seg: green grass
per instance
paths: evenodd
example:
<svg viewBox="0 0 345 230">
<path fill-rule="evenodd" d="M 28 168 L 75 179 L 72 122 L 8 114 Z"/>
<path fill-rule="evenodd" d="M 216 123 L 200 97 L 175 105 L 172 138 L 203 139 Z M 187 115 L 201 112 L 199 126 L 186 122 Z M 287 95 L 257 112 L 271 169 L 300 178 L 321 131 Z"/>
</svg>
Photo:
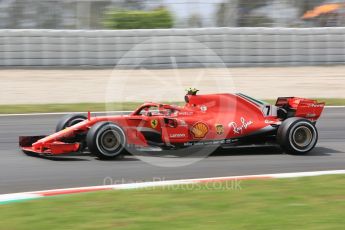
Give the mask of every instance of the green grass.
<svg viewBox="0 0 345 230">
<path fill-rule="evenodd" d="M 21 113 L 52 112 L 81 112 L 86 111 L 84 112 L 91 111 L 106 111 L 106 103 L 72 103 L 70 104 L 32 104 L 10 105 L 0 105 L 0 113 L 4 114 Z M 110 106 L 116 110 L 131 110 L 136 107 L 141 103 L 114 103 Z"/>
<path fill-rule="evenodd" d="M 59 112 L 76 112 L 99 111 L 106 111 L 107 108 L 106 103 L 72 103 L 70 104 L 33 104 L 11 105 L 0 105 L 0 114 L 28 113 L 38 113 Z M 115 102 L 117 103 L 112 103 L 110 107 L 107 107 L 112 110 L 132 110 L 138 107 L 142 103 L 136 102 L 127 102 L 123 103 Z M 345 99 L 325 98 L 320 98 L 317 100 L 321 101 L 326 102 L 327 105 L 345 105 Z M 263 100 L 269 103 L 274 104 L 276 100 L 267 99 L 269 100 Z M 164 102 L 166 103 L 179 104 L 183 104 L 183 102 Z"/>
<path fill-rule="evenodd" d="M 170 188 L 162 188 L 98 192 L 54 197 L 16 203 L 4 204 L 0 206 L 0 229 L 104 229 L 195 229 L 199 230 L 230 229 L 306 229 L 314 230 L 323 229 L 344 229 L 345 223 L 345 177 L 341 175 L 333 176 L 310 177 L 291 179 L 247 181 L 242 181 L 240 185 L 241 190 L 211 189 L 204 186 L 193 189 L 185 186 Z"/>
<path fill-rule="evenodd" d="M 26 113 L 39 113 L 60 112 L 86 112 L 90 110 L 91 112 L 96 111 L 106 111 L 107 107 L 105 103 L 74 103 L 72 104 L 37 104 L 15 105 L 0 105 L 0 114 Z M 110 105 L 111 110 L 132 110 L 138 107 L 142 103 L 136 102 L 124 102 L 126 103 L 115 102 Z M 326 105 L 345 105 L 345 99 L 335 98 L 320 98 L 316 100 L 326 102 Z M 275 100 L 269 99 L 265 101 L 271 104 L 275 104 Z M 166 102 L 164 103 L 183 104 L 183 102 Z"/>
<path fill-rule="evenodd" d="M 106 111 L 107 109 L 116 110 L 122 110 L 131 111 L 143 103 L 137 102 L 128 102 L 122 103 L 116 102 L 118 103 L 113 103 L 107 107 L 107 104 L 103 103 L 81 103 L 59 104 L 32 104 L 10 105 L 0 105 L 0 114 L 28 113 L 38 113 L 59 112 L 83 112 L 92 111 L 90 112 L 99 111 Z M 175 102 L 169 102 L 174 103 Z"/>
</svg>

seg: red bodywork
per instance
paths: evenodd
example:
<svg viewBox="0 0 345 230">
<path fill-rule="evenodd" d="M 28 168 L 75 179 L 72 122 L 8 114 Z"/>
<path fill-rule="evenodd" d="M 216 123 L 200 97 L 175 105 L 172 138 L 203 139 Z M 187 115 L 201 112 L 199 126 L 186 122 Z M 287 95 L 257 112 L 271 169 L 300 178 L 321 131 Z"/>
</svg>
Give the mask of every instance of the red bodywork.
<svg viewBox="0 0 345 230">
<path fill-rule="evenodd" d="M 88 119 L 51 135 L 44 137 L 31 137 L 31 144 L 26 137 L 20 137 L 20 145 L 24 151 L 47 155 L 55 155 L 79 151 L 80 142 L 71 143 L 63 141 L 79 134 L 86 134 L 90 128 L 95 124 L 102 121 L 107 121 L 115 123 L 123 129 L 126 135 L 127 141 L 127 147 L 145 147 L 155 145 L 166 146 L 189 146 L 200 142 L 207 143 L 229 144 L 233 141 L 249 136 L 265 133 L 274 133 L 285 118 L 277 116 L 277 110 L 284 109 L 298 117 L 304 117 L 312 121 L 316 121 L 320 116 L 325 104 L 312 100 L 292 97 L 278 98 L 276 105 L 270 105 L 241 94 L 212 94 L 208 95 L 186 95 L 186 104 L 183 106 L 178 106 L 155 103 L 145 103 L 129 115 L 107 116 L 94 117 L 88 116 Z"/>
</svg>

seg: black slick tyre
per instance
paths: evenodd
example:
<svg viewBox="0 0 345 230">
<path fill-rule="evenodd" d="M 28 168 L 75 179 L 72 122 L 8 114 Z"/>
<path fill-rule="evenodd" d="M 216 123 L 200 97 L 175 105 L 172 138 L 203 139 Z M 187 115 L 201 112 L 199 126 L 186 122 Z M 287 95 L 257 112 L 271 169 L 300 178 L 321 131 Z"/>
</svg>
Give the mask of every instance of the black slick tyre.
<svg viewBox="0 0 345 230">
<path fill-rule="evenodd" d="M 122 157 L 125 152 L 126 141 L 126 137 L 124 132 L 122 128 L 116 124 L 109 122 L 99 122 L 91 127 L 87 134 L 86 139 L 87 146 L 91 153 L 95 155 L 99 158 L 104 160 L 117 158 L 118 159 Z"/>
<path fill-rule="evenodd" d="M 277 136 L 277 142 L 286 153 L 291 154 L 305 154 L 312 150 L 315 146 L 318 140 L 318 134 L 317 130 L 315 126 L 312 122 L 307 119 L 294 117 L 284 120 L 278 129 Z"/>
<path fill-rule="evenodd" d="M 70 114 L 63 116 L 58 122 L 56 128 L 56 132 L 58 132 L 66 128 L 74 125 L 87 119 L 86 116 L 79 114 Z"/>
<path fill-rule="evenodd" d="M 57 124 L 56 128 L 56 132 L 58 132 L 65 129 L 65 128 L 70 127 L 87 119 L 87 117 L 83 115 L 79 114 L 69 114 L 62 117 Z M 85 144 L 85 134 L 83 133 L 79 134 L 75 135 L 77 136 L 67 138 L 63 138 L 62 141 L 69 143 L 79 142 L 80 144 L 80 148 L 79 146 L 78 152 L 83 152 L 84 149 L 86 145 Z"/>
</svg>

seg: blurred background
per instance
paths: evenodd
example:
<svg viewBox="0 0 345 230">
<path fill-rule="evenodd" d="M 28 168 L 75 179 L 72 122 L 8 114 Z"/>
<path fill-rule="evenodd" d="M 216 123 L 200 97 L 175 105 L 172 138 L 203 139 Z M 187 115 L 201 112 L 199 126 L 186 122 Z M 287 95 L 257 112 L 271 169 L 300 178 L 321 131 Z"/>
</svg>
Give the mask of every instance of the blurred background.
<svg viewBox="0 0 345 230">
<path fill-rule="evenodd" d="M 344 98 L 345 46 L 345 1 L 323 0 L 0 0 L 0 84 L 3 89 L 0 93 L 0 104 L 61 103 L 102 102 L 112 69 L 153 69 L 157 71 L 143 72 L 118 73 L 131 79 L 131 100 L 149 100 L 159 97 L 155 89 L 160 89 L 166 96 L 158 99 L 165 100 L 172 100 L 171 95 L 176 95 L 176 101 L 183 97 L 173 92 L 184 94 L 183 88 L 191 87 L 194 83 L 177 80 L 175 69 L 179 69 L 180 79 L 187 80 L 196 77 L 201 85 L 207 86 L 217 75 L 224 86 L 236 86 L 236 91 L 246 93 L 258 98 L 271 99 L 284 95 L 297 95 L 307 97 L 315 97 Z M 145 97 L 140 94 L 142 86 L 152 89 L 145 91 Z M 161 78 L 170 83 L 162 88 Z M 265 90 L 269 82 L 271 90 Z M 122 97 L 113 100 L 124 101 Z M 78 87 L 83 81 L 83 88 Z M 172 92 L 167 94 L 167 87 Z"/>
<path fill-rule="evenodd" d="M 163 0 L 0 0 L 0 66 L 79 66 L 83 65 L 98 66 L 131 66 L 135 65 L 153 68 L 171 68 L 170 58 L 176 56 L 177 67 L 216 67 L 253 66 L 319 65 L 341 64 L 345 62 L 345 30 L 345 1 L 321 0 Z M 215 55 L 221 59 L 215 60 Z M 134 50 L 139 52 L 128 53 Z"/>
<path fill-rule="evenodd" d="M 322 26 L 332 27 L 345 25 L 345 14 L 344 1 L 336 0 L 0 0 L 0 28 L 21 29 L 127 29 L 150 28 L 172 28 L 227 27 L 315 27 Z"/>
</svg>

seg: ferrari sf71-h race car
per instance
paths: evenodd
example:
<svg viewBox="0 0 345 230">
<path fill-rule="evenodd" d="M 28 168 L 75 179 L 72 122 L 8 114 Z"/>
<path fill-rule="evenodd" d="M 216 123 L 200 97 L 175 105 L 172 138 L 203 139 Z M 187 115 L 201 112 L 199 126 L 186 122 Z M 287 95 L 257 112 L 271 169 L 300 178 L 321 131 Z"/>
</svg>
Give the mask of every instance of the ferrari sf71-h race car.
<svg viewBox="0 0 345 230">
<path fill-rule="evenodd" d="M 102 159 L 108 159 L 117 157 L 134 149 L 157 148 L 163 150 L 167 149 L 174 150 L 195 146 L 212 145 L 226 148 L 246 146 L 277 144 L 287 153 L 296 154 L 305 154 L 314 148 L 318 139 L 318 134 L 315 124 L 323 110 L 324 104 L 313 100 L 294 97 L 279 97 L 274 106 L 242 94 L 219 94 L 197 95 L 193 93 L 185 96 L 185 106 L 179 106 L 156 103 L 145 103 L 128 115 L 97 116 L 74 114 L 64 116 L 58 123 L 54 134 L 47 136 L 23 136 L 19 138 L 19 143 L 23 151 L 27 153 L 49 156 L 82 151 L 86 150 Z"/>
</svg>

